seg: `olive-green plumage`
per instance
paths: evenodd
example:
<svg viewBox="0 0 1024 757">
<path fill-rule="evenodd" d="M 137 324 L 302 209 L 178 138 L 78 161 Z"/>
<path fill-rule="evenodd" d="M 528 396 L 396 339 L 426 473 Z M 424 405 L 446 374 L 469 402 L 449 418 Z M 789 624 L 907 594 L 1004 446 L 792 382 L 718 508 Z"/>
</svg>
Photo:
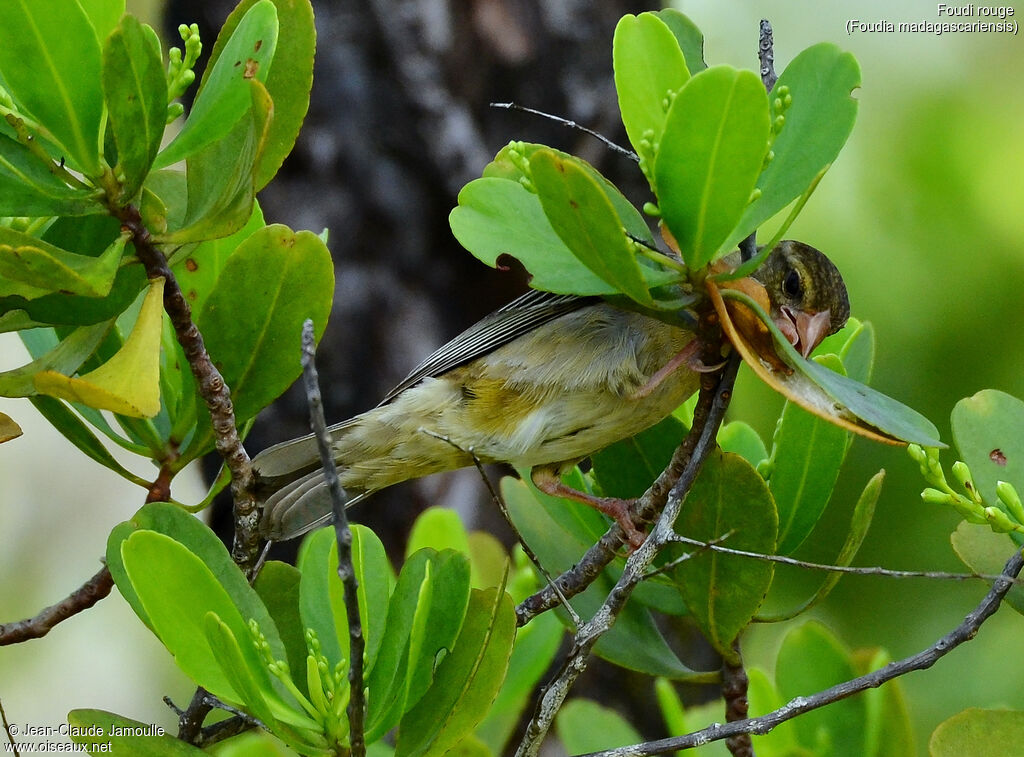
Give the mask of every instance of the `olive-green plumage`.
<svg viewBox="0 0 1024 757">
<path fill-rule="evenodd" d="M 554 474 L 612 443 L 642 431 L 668 415 L 698 388 L 698 374 L 685 364 L 661 380 L 650 380 L 692 341 L 693 333 L 639 313 L 618 309 L 600 299 L 530 292 L 471 328 L 429 357 L 375 408 L 329 429 L 341 483 L 353 499 L 405 480 L 473 464 L 473 456 L 484 462 L 505 462 Z M 304 437 L 271 447 L 254 458 L 260 496 L 266 501 L 261 529 L 269 539 L 289 538 L 329 520 L 331 504 L 322 477 L 315 439 Z M 836 268 L 820 252 L 799 243 L 782 242 L 755 275 L 768 291 L 774 318 L 782 306 L 803 314 L 830 310 L 829 331 L 840 328 L 850 313 L 845 290 Z"/>
</svg>

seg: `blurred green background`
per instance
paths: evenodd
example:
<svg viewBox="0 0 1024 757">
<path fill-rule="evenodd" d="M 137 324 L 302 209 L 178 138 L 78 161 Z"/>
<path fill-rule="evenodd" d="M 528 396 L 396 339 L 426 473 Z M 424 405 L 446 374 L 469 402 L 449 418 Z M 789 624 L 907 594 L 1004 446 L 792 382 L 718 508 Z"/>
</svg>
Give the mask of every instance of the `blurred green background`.
<svg viewBox="0 0 1024 757">
<path fill-rule="evenodd" d="M 1024 50 L 1021 38 L 1005 34 L 846 33 L 847 20 L 936 21 L 936 4 L 928 2 L 825 2 L 704 0 L 677 4 L 704 30 L 707 61 L 756 68 L 758 20 L 766 16 L 774 26 L 777 71 L 804 47 L 827 40 L 855 53 L 863 70 L 859 117 L 852 138 L 789 233 L 827 252 L 844 272 L 856 317 L 873 323 L 878 338 L 874 386 L 926 414 L 949 442 L 949 415 L 956 401 L 987 387 L 1024 397 L 1024 147 Z M 0 457 L 0 510 L 4 515 L 0 574 L 31 573 L 39 578 L 35 591 L 14 595 L 12 583 L 0 595 L 0 622 L 25 616 L 58 599 L 94 570 L 109 526 L 126 517 L 138 491 L 112 489 L 109 475 L 94 482 L 64 468 L 83 459 L 77 452 L 60 453 L 56 433 L 33 430 Z M 149 722 L 160 696 L 170 690 L 181 704 L 191 693 L 159 645 L 114 597 L 42 641 L 0 652 L 0 694 L 13 721 L 58 724 L 72 706 L 106 707 Z M 857 564 L 921 570 L 963 570 L 947 539 L 958 520 L 952 512 L 920 503 L 921 478 L 903 450 L 855 441 L 826 518 L 801 555 L 826 562 L 834 558 L 853 504 L 867 479 L 881 467 L 889 473 L 873 526 Z M 851 647 L 884 646 L 895 659 L 921 650 L 958 623 L 986 590 L 984 584 L 846 577 L 816 613 Z M 984 626 L 979 636 L 928 670 L 903 678 L 921 754 L 927 754 L 927 736 L 939 722 L 967 706 L 1024 708 L 1024 660 L 1016 654 L 1023 620 L 1006 608 Z M 731 416 L 749 421 L 769 440 L 781 400 L 746 375 L 735 395 Z M 754 627 L 745 645 L 748 664 L 770 668 L 784 626 Z M 8 368 L 22 361 L 17 343 L 4 334 L 0 355 Z M 819 577 L 785 576 L 790 599 Z M 5 401 L 0 408 L 25 424 L 26 404 Z M 158 2 L 129 2 L 129 7 L 152 21 Z M 61 460 L 63 488 L 56 488 L 45 460 Z M 170 729 L 175 717 L 166 710 L 157 720 Z M 118 643 L 110 650 L 110 628 L 117 628 Z M 34 480 L 26 471 L 44 461 Z M 332 39 L 320 38 L 321 55 Z M 93 652 L 82 655 L 83 638 Z"/>
</svg>

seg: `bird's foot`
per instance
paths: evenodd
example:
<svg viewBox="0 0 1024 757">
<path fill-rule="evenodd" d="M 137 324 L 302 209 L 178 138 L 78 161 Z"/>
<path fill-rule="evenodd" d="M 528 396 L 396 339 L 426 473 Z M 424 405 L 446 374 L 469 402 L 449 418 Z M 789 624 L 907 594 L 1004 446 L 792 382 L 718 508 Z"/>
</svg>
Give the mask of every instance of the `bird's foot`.
<svg viewBox="0 0 1024 757">
<path fill-rule="evenodd" d="M 556 472 L 543 468 L 534 468 L 531 477 L 538 489 L 547 494 L 574 500 L 591 506 L 613 519 L 622 529 L 630 551 L 636 550 L 646 540 L 647 534 L 636 527 L 630 515 L 630 506 L 638 500 L 612 497 L 599 497 L 580 491 L 562 483 Z"/>
</svg>

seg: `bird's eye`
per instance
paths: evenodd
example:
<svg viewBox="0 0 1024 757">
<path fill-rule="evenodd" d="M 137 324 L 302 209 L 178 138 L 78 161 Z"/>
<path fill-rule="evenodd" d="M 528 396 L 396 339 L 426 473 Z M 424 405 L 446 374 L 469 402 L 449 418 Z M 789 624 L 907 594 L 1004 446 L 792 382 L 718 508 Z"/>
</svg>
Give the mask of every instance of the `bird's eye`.
<svg viewBox="0 0 1024 757">
<path fill-rule="evenodd" d="M 790 269 L 786 275 L 783 282 L 783 291 L 789 297 L 795 300 L 801 299 L 803 295 L 803 290 L 801 277 L 798 271 L 794 269 Z"/>
</svg>

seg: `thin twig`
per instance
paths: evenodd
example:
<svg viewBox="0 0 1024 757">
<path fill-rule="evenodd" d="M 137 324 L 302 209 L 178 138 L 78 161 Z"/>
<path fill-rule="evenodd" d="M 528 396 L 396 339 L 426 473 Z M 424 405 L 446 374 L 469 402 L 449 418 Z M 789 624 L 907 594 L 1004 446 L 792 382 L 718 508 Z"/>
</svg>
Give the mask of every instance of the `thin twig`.
<svg viewBox="0 0 1024 757">
<path fill-rule="evenodd" d="M 770 92 L 778 78 L 775 72 L 774 67 L 773 32 L 770 22 L 766 19 L 762 19 L 760 23 L 759 48 L 760 74 L 766 90 Z"/>
<path fill-rule="evenodd" d="M 346 497 L 339 480 L 323 411 L 323 406 L 315 363 L 315 336 L 312 319 L 304 321 L 302 336 L 302 363 L 307 402 L 310 412 L 311 427 L 318 444 L 324 478 L 331 496 L 334 525 L 338 551 L 338 574 L 344 586 L 344 596 L 350 641 L 350 662 L 348 676 L 350 687 L 350 700 L 348 705 L 349 733 L 351 752 L 356 757 L 364 757 L 366 749 L 364 734 L 365 704 L 363 673 L 364 641 L 358 603 L 358 584 L 352 560 L 352 534 L 345 509 Z"/>
<path fill-rule="evenodd" d="M 113 586 L 113 578 L 105 565 L 103 568 L 66 598 L 38 613 L 35 617 L 0 625 L 0 646 L 12 644 L 43 637 L 57 624 L 91 607 L 109 594 Z"/>
<path fill-rule="evenodd" d="M 586 668 L 591 651 L 603 634 L 611 628 L 633 590 L 642 580 L 651 562 L 667 542 L 686 495 L 697 476 L 708 454 L 714 449 L 717 432 L 731 397 L 731 390 L 739 364 L 738 354 L 734 353 L 720 373 L 702 375 L 701 390 L 693 426 L 687 438 L 696 437 L 692 453 L 682 473 L 672 488 L 664 508 L 651 533 L 627 560 L 620 578 L 592 619 L 579 628 L 574 637 L 571 649 L 555 678 L 547 687 L 517 749 L 517 757 L 535 757 L 558 711 L 564 702 L 572 685 Z M 701 320 L 698 336 L 705 348 L 703 357 L 707 357 L 715 350 L 720 349 L 720 334 L 711 318 L 706 315 Z"/>
<path fill-rule="evenodd" d="M 194 694 L 190 703 L 187 708 L 183 710 L 177 707 L 167 696 L 164 701 L 178 716 L 178 729 L 177 738 L 190 744 L 195 744 L 201 739 L 202 725 L 212 708 L 207 701 L 209 692 L 202 687 L 198 687 Z"/>
<path fill-rule="evenodd" d="M 0 718 L 3 724 L 5 732 L 7 736 L 12 749 L 12 753 L 16 755 L 20 754 L 16 744 L 2 703 L 2 699 L 0 699 Z"/>
<path fill-rule="evenodd" d="M 579 130 L 596 138 L 614 152 L 624 156 L 635 162 L 639 162 L 639 157 L 635 152 L 621 146 L 599 133 L 581 125 L 574 121 L 525 106 L 510 102 L 503 103 L 491 102 L 489 107 L 518 111 L 542 117 L 551 120 L 568 128 Z"/>
<path fill-rule="evenodd" d="M 676 534 L 670 540 L 705 550 L 754 559 L 762 560 L 806 569 L 845 574 L 869 576 L 882 576 L 890 578 L 923 578 L 941 580 L 983 580 L 989 582 L 1005 579 L 1003 574 L 961 573 L 938 571 L 921 571 L 889 569 L 878 566 L 849 566 L 814 563 L 786 556 L 761 553 L 725 547 L 720 544 L 726 537 L 720 537 L 709 542 L 694 539 Z M 653 571 L 649 575 L 666 572 L 675 567 L 678 560 L 666 564 Z M 1014 579 L 1013 583 L 1024 585 L 1024 579 Z"/>
<path fill-rule="evenodd" d="M 130 205 L 111 209 L 124 228 L 130 232 L 137 256 L 143 264 L 150 279 L 161 277 L 165 279 L 163 300 L 165 308 L 209 412 L 217 449 L 231 473 L 235 531 L 231 557 L 247 576 L 251 574 L 260 550 L 258 527 L 259 510 L 251 489 L 254 479 L 251 463 L 238 434 L 230 391 L 206 350 L 203 338 L 192 320 L 190 307 L 162 252 L 153 241 L 137 207 Z"/>
<path fill-rule="evenodd" d="M 700 731 L 681 736 L 588 754 L 581 757 L 643 757 L 662 754 L 703 745 L 741 733 L 765 735 L 779 725 L 801 714 L 827 705 L 914 671 L 927 669 L 959 645 L 974 638 L 985 621 L 994 614 L 1024 565 L 1024 558 L 1018 550 L 1008 560 L 1000 576 L 980 603 L 965 617 L 964 621 L 925 650 L 862 676 L 836 685 L 815 694 L 794 698 L 778 709 L 766 715 L 725 724 L 714 724 Z"/>
</svg>

